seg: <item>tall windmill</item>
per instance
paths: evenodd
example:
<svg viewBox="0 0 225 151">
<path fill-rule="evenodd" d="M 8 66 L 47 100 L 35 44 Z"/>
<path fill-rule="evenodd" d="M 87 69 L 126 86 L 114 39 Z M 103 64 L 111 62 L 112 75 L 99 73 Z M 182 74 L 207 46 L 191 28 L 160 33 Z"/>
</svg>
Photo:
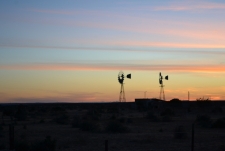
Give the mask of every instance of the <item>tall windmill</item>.
<svg viewBox="0 0 225 151">
<path fill-rule="evenodd" d="M 123 84 L 124 78 L 124 74 L 121 70 L 118 75 L 118 80 L 121 85 L 119 98 L 119 102 L 126 102 L 126 100 L 124 88 L 124 82 Z M 131 74 L 128 74 L 126 77 L 130 79 L 131 79 Z"/>
<path fill-rule="evenodd" d="M 163 81 L 163 77 L 160 71 L 159 75 L 159 79 L 160 89 L 160 94 L 159 98 L 160 100 L 164 100 L 165 102 L 165 97 L 164 88 Z M 168 75 L 164 77 L 166 78 L 164 79 L 168 80 L 169 79 Z"/>
</svg>

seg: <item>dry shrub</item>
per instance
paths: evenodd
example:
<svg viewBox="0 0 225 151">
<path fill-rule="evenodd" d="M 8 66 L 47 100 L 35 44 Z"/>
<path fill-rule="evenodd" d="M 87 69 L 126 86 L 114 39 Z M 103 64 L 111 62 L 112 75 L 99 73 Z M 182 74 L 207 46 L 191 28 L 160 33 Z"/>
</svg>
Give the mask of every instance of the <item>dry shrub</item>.
<svg viewBox="0 0 225 151">
<path fill-rule="evenodd" d="M 100 127 L 99 126 L 96 122 L 90 121 L 86 120 L 88 121 L 83 121 L 80 126 L 80 130 L 84 131 L 93 132 L 99 132 L 100 131 Z"/>
<path fill-rule="evenodd" d="M 211 116 L 205 115 L 198 115 L 196 119 L 196 121 L 200 126 L 204 128 L 208 128 L 211 127 L 212 121 L 210 117 Z"/>
<path fill-rule="evenodd" d="M 172 122 L 173 121 L 170 115 L 166 115 L 162 117 L 162 122 Z"/>
<path fill-rule="evenodd" d="M 15 144 L 15 150 L 18 151 L 29 151 L 30 150 L 30 146 L 27 141 L 21 140 L 23 141 L 17 141 Z"/>
<path fill-rule="evenodd" d="M 160 120 L 161 119 L 152 112 L 150 110 L 148 113 L 147 111 L 147 115 L 146 118 L 150 120 L 152 122 L 159 122 Z"/>
<path fill-rule="evenodd" d="M 162 116 L 174 116 L 175 115 L 174 111 L 169 108 L 166 109 L 159 114 Z"/>
<path fill-rule="evenodd" d="M 4 136 L 3 135 L 3 127 L 4 126 L 0 125 L 0 137 Z"/>
<path fill-rule="evenodd" d="M 216 121 L 212 123 L 212 128 L 225 128 L 225 117 L 221 118 L 220 118 L 216 120 Z"/>
<path fill-rule="evenodd" d="M 51 138 L 51 136 L 47 136 L 44 140 L 35 142 L 31 147 L 31 150 L 34 151 L 55 151 L 56 149 L 56 140 Z"/>
<path fill-rule="evenodd" d="M 129 131 L 128 127 L 125 126 L 121 123 L 117 121 L 112 121 L 108 123 L 105 129 L 106 132 L 115 133 L 125 133 L 129 132 Z"/>
<path fill-rule="evenodd" d="M 89 119 L 99 121 L 101 117 L 101 112 L 99 110 L 93 109 L 91 110 L 90 110 L 86 113 L 85 117 L 86 115 L 87 119 Z"/>
<path fill-rule="evenodd" d="M 74 116 L 72 122 L 72 127 L 75 128 L 79 128 L 82 122 L 81 118 L 78 116 Z"/>
<path fill-rule="evenodd" d="M 27 140 L 21 140 L 16 142 L 15 145 L 15 151 L 55 151 L 56 149 L 56 140 L 51 138 L 51 136 L 47 136 L 44 140 L 33 142 L 33 144 L 28 143 Z"/>
<path fill-rule="evenodd" d="M 187 133 L 184 127 L 185 126 L 179 125 L 181 126 L 177 126 L 174 131 L 174 138 L 177 139 L 187 139 Z"/>
<path fill-rule="evenodd" d="M 61 114 L 63 115 L 59 115 L 55 118 L 52 120 L 58 124 L 64 124 L 62 125 L 67 124 L 69 123 L 69 116 L 66 114 Z"/>
</svg>

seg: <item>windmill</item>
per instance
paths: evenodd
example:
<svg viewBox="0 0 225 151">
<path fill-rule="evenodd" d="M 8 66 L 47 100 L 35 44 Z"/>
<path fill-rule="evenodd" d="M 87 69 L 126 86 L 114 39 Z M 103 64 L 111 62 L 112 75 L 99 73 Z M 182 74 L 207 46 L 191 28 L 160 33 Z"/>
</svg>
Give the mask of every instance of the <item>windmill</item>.
<svg viewBox="0 0 225 151">
<path fill-rule="evenodd" d="M 159 99 L 162 100 L 162 98 L 165 102 L 165 97 L 164 88 L 163 81 L 163 77 L 160 71 L 159 75 L 159 79 L 160 89 L 160 95 Z M 164 77 L 166 78 L 164 79 L 168 80 L 169 79 L 168 75 Z"/>
<path fill-rule="evenodd" d="M 121 70 L 118 75 L 118 80 L 121 85 L 119 98 L 119 102 L 126 102 L 125 94 L 124 87 L 124 82 L 123 84 L 124 78 L 124 74 Z M 126 77 L 130 79 L 131 79 L 131 74 L 128 74 Z"/>
</svg>

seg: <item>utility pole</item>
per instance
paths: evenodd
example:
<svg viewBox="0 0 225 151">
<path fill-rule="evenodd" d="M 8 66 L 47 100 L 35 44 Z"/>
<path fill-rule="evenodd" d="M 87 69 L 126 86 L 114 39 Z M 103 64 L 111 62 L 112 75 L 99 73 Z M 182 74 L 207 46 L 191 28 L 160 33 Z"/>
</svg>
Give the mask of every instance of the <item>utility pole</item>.
<svg viewBox="0 0 225 151">
<path fill-rule="evenodd" d="M 190 94 L 188 90 L 188 102 L 190 99 Z"/>
<path fill-rule="evenodd" d="M 144 94 L 144 98 L 146 98 L 146 92 L 148 91 L 145 91 Z"/>
</svg>

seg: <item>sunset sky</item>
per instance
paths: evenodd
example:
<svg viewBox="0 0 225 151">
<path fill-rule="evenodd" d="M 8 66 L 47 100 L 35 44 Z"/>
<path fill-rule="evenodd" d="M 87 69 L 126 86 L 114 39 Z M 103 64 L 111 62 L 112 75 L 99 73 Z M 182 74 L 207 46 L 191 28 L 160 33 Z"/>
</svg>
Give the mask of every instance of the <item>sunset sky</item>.
<svg viewBox="0 0 225 151">
<path fill-rule="evenodd" d="M 143 98 L 145 90 L 147 98 L 159 98 L 159 71 L 164 76 L 169 75 L 169 81 L 164 81 L 166 100 L 177 98 L 187 100 L 189 90 L 191 100 L 202 97 L 209 97 L 213 100 L 225 100 L 225 0 L 190 0 L 178 1 L 168 0 L 164 1 L 136 0 L 115 0 L 111 1 L 103 0 L 67 0 L 63 1 L 59 0 L 50 1 L 40 0 L 36 1 L 26 0 L 0 0 L 0 102 L 107 102 L 118 101 L 119 97 L 120 85 L 117 79 L 118 74 L 121 70 L 126 74 L 132 73 L 132 79 L 124 79 L 126 99 L 130 102 L 137 98 Z"/>
</svg>

